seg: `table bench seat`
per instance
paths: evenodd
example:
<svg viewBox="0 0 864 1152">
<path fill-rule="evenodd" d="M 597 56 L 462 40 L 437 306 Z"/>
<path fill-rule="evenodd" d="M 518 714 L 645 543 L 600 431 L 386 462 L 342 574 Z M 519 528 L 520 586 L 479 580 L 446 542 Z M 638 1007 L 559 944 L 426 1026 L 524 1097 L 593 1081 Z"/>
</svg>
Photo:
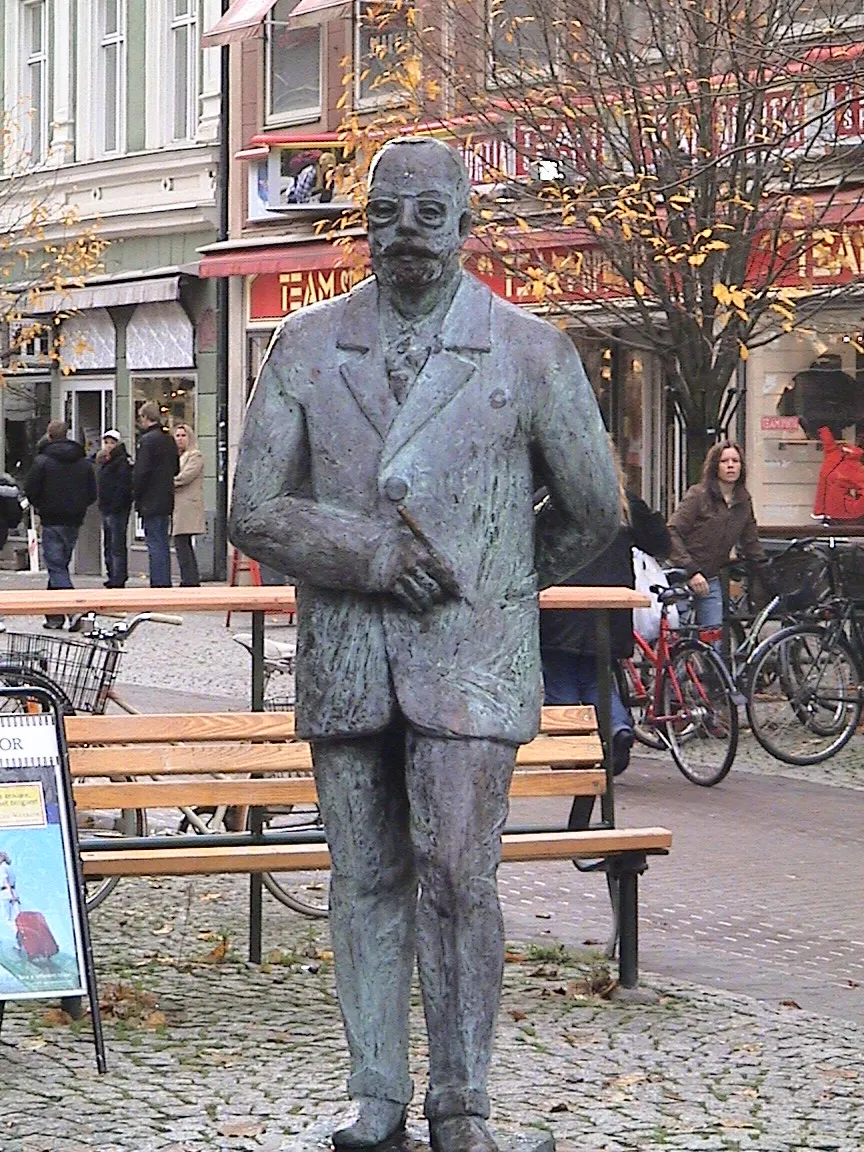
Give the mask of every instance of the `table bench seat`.
<svg viewBox="0 0 864 1152">
<path fill-rule="evenodd" d="M 296 738 L 293 712 L 254 712 L 172 715 L 70 716 L 65 722 L 76 805 L 83 811 L 249 808 L 254 811 L 317 803 L 310 744 Z M 649 855 L 665 854 L 671 848 L 671 832 L 662 828 L 587 827 L 594 799 L 605 795 L 608 783 L 594 709 L 588 706 L 544 707 L 540 735 L 518 749 L 510 799 L 553 797 L 580 798 L 577 830 L 513 829 L 502 837 L 504 862 L 557 860 L 594 861 L 616 879 L 616 915 L 621 934 L 620 971 L 622 984 L 637 982 L 637 881 Z M 275 829 L 261 837 L 239 833 L 212 837 L 178 834 L 143 839 L 88 841 L 82 831 L 82 860 L 86 877 L 285 873 L 325 870 L 331 865 L 326 845 L 309 829 L 302 836 Z M 260 942 L 260 902 L 253 901 L 250 938 Z"/>
<path fill-rule="evenodd" d="M 329 853 L 325 844 L 312 843 L 263 845 L 257 844 L 211 847 L 204 843 L 191 847 L 140 849 L 124 849 L 82 853 L 85 875 L 147 876 L 317 870 L 330 868 Z M 503 861 L 594 859 L 636 851 L 651 854 L 664 854 L 671 846 L 671 832 L 662 828 L 504 834 L 503 839 Z"/>
</svg>

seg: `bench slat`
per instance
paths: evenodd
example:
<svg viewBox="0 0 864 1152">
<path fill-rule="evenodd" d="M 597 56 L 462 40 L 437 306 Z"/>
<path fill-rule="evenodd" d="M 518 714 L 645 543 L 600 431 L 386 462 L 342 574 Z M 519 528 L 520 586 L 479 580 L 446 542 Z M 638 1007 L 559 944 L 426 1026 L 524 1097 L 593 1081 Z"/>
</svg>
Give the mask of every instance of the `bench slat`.
<svg viewBox="0 0 864 1152">
<path fill-rule="evenodd" d="M 75 783 L 74 794 L 77 806 L 82 809 L 165 808 L 186 806 L 306 804 L 318 802 L 313 777 L 299 775 L 287 778 L 248 780 L 217 780 L 201 779 L 189 781 L 162 780 L 146 782 Z M 605 788 L 605 772 L 598 770 L 577 770 L 556 769 L 549 771 L 540 770 L 518 771 L 513 776 L 510 792 L 511 797 L 533 797 L 602 795 Z"/>
<path fill-rule="evenodd" d="M 547 735 L 567 735 L 596 734 L 598 729 L 597 717 L 594 707 L 590 705 L 569 705 L 565 706 L 544 706 L 542 710 L 541 725 L 541 733 Z"/>
<path fill-rule="evenodd" d="M 67 743 L 72 747 L 84 744 L 110 744 L 194 741 L 198 742 L 236 740 L 240 741 L 293 739 L 295 732 L 294 712 L 238 713 L 108 715 L 83 715 L 66 717 L 65 724 Z"/>
<path fill-rule="evenodd" d="M 71 747 L 87 744 L 153 743 L 158 740 L 165 743 L 239 741 L 292 739 L 295 734 L 294 712 L 118 715 L 91 716 L 85 715 L 67 717 L 65 723 L 67 741 Z M 545 706 L 542 711 L 541 731 L 546 734 L 588 735 L 597 732 L 596 714 L 592 706 Z"/>
<path fill-rule="evenodd" d="M 312 772 L 311 748 L 306 742 L 293 741 L 285 743 L 177 745 L 151 744 L 122 747 L 70 748 L 70 764 L 73 777 L 157 775 L 161 776 L 203 774 L 243 774 L 251 772 Z M 517 765 L 521 767 L 548 766 L 576 766 L 594 767 L 602 761 L 602 747 L 597 735 L 579 736 L 541 736 L 518 749 Z"/>
<path fill-rule="evenodd" d="M 276 871 L 308 871 L 329 868 L 329 854 L 325 846 L 312 844 L 250 845 L 235 848 L 201 847 L 170 849 L 141 849 L 82 853 L 85 875 L 179 875 Z M 638 829 L 597 830 L 574 832 L 508 834 L 503 837 L 503 860 L 508 861 L 591 858 L 631 851 L 665 853 L 671 847 L 672 835 L 668 829 L 655 827 Z"/>
</svg>

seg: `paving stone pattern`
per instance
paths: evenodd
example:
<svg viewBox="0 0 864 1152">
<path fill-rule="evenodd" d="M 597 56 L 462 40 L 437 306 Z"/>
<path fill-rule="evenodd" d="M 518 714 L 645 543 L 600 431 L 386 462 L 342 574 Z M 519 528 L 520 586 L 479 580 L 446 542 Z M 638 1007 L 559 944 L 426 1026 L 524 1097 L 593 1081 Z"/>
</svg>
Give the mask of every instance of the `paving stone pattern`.
<svg viewBox="0 0 864 1152">
<path fill-rule="evenodd" d="M 745 736 L 734 770 L 719 789 L 695 789 L 666 760 L 638 757 L 617 789 L 619 820 L 631 824 L 665 823 L 675 831 L 671 857 L 654 860 L 641 886 L 642 980 L 661 994 L 656 1006 L 627 1005 L 584 994 L 586 978 L 601 988 L 608 983 L 599 951 L 610 925 L 603 877 L 582 875 L 565 863 L 505 866 L 500 874 L 507 928 L 515 956 L 507 968 L 493 1086 L 495 1121 L 505 1132 L 552 1131 L 562 1152 L 677 1149 L 864 1150 L 864 996 L 864 917 L 860 897 L 864 741 L 824 765 L 796 770 L 769 760 Z M 266 898 L 265 947 L 274 951 L 262 970 L 244 965 L 247 880 L 226 877 L 124 882 L 92 920 L 106 1019 L 110 1075 L 96 1076 L 87 1029 L 62 1022 L 48 1003 L 10 1004 L 0 1042 L 1 1152 L 198 1152 L 205 1149 L 305 1152 L 310 1126 L 334 1120 L 344 1111 L 345 1050 L 334 998 L 326 924 L 311 924 Z M 241 708 L 248 705 L 249 656 L 229 638 L 222 615 L 189 615 L 182 628 L 144 627 L 131 639 L 120 675 L 132 701 L 146 711 Z M 414 1006 L 414 1062 L 418 1090 L 411 1123 L 419 1124 L 425 1059 L 419 1002 Z M 589 968 L 563 964 L 560 941 L 572 950 L 594 949 Z M 527 817 L 559 823 L 566 812 L 538 801 Z M 0 587 L 42 586 L 43 577 L 2 573 Z M 9 627 L 39 629 L 41 620 L 8 620 Z M 231 631 L 248 629 L 248 617 L 236 616 Z"/>
<path fill-rule="evenodd" d="M 0 1122 L 0 1146 L 7 1152 L 272 1152 L 303 1148 L 308 1130 L 344 1113 L 345 1048 L 335 1000 L 326 924 L 312 924 L 267 901 L 268 962 L 260 971 L 243 963 L 246 881 L 224 877 L 124 882 L 92 920 L 103 1000 L 112 1000 L 105 1021 L 110 1073 L 97 1075 L 87 1028 L 56 1022 L 57 1011 L 43 1003 L 9 1004 L 0 1049 L 5 1107 Z M 661 997 L 654 1006 L 631 1006 L 589 995 L 586 989 L 608 983 L 601 961 L 586 958 L 574 967 L 552 946 L 535 953 L 513 941 L 506 976 L 493 1076 L 494 1121 L 502 1131 L 524 1132 L 526 1125 L 555 1134 L 560 1152 L 652 1152 L 656 1149 L 758 1149 L 762 1152 L 827 1149 L 857 1152 L 864 1141 L 864 1045 L 860 1029 L 781 1006 L 771 1008 L 744 997 L 703 991 L 664 979 L 649 980 Z M 410 1123 L 419 1125 L 426 1059 L 419 1002 L 414 998 L 412 1062 L 417 1090 Z"/>
</svg>

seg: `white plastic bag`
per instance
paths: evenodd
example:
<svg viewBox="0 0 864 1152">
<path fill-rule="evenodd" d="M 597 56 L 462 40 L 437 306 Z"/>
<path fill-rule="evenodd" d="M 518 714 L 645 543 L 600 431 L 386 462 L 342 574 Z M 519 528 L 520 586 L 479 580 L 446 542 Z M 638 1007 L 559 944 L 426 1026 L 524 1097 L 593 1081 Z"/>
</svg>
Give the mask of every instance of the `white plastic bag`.
<svg viewBox="0 0 864 1152">
<path fill-rule="evenodd" d="M 651 598 L 651 607 L 634 609 L 634 629 L 645 641 L 652 642 L 659 637 L 661 614 L 661 606 L 656 594 L 651 592 L 651 586 L 669 587 L 668 581 L 658 561 L 652 556 L 634 547 L 632 553 L 635 577 L 635 589 Z M 669 626 L 674 630 L 679 626 L 678 606 L 670 605 L 668 612 Z"/>
</svg>

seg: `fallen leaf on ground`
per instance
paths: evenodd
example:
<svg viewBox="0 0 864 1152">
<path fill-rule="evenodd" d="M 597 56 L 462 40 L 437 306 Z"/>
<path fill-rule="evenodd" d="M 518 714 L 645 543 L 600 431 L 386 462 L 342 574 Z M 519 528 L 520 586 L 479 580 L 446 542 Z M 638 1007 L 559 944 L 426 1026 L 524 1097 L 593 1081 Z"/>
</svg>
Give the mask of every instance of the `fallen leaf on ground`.
<svg viewBox="0 0 864 1152">
<path fill-rule="evenodd" d="M 785 999 L 780 1001 L 780 1006 L 800 1010 L 801 1006 L 795 1001 L 791 999 Z"/>
<path fill-rule="evenodd" d="M 151 929 L 151 934 L 155 936 L 163 936 L 172 933 L 174 929 L 173 923 L 165 923 L 159 928 L 155 929 Z"/>
<path fill-rule="evenodd" d="M 248 1137 L 254 1137 L 262 1134 L 265 1130 L 263 1125 L 259 1123 L 242 1121 L 243 1122 L 227 1122 L 220 1125 L 218 1129 L 219 1134 L 223 1136 L 239 1138 Z"/>
<path fill-rule="evenodd" d="M 517 1022 L 526 1019 L 527 1015 L 524 1011 L 517 1009 L 513 1009 L 510 1014 L 513 1020 Z"/>
<path fill-rule="evenodd" d="M 51 1027 L 58 1027 L 68 1025 L 73 1018 L 63 1010 L 59 1008 L 48 1008 L 43 1011 L 41 1018 L 43 1023 Z"/>
<path fill-rule="evenodd" d="M 505 951 L 505 963 L 524 963 L 527 958 L 526 954 L 513 951 Z"/>
</svg>

